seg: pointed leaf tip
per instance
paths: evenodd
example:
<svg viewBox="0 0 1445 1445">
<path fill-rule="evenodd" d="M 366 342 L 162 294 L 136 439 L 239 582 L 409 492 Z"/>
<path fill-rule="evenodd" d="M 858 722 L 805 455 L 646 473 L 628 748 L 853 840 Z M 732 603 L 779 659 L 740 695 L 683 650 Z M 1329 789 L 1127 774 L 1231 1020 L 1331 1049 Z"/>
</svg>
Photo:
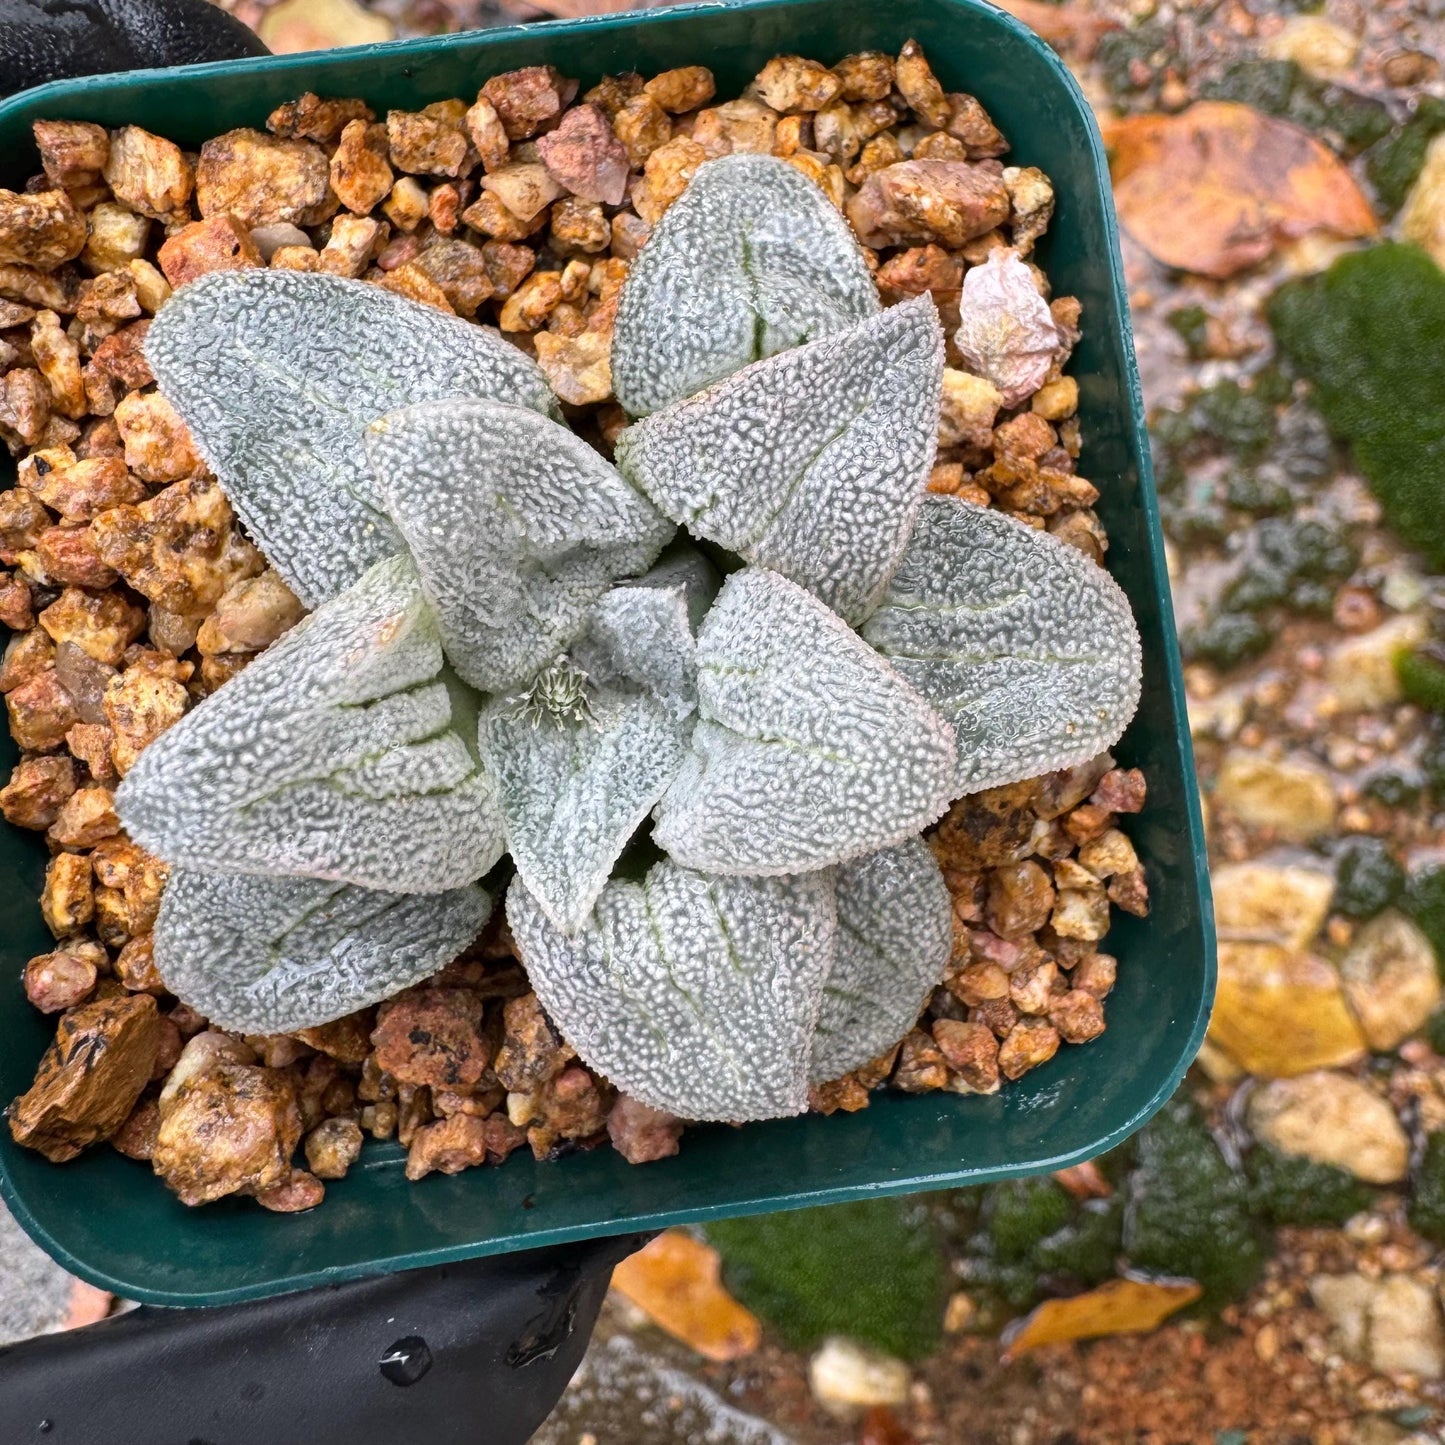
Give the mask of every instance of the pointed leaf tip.
<svg viewBox="0 0 1445 1445">
<path fill-rule="evenodd" d="M 486 873 L 502 854 L 503 834 L 493 780 L 478 768 L 459 705 L 446 681 L 436 629 L 408 558 L 380 562 L 351 588 L 310 615 L 146 748 L 117 791 L 116 804 L 127 831 L 142 846 L 177 867 L 267 875 L 297 874 L 377 888 L 433 893 L 463 885 Z"/>
<path fill-rule="evenodd" d="M 820 188 L 786 162 L 767 155 L 736 154 L 703 163 L 680 198 L 669 207 L 634 262 L 620 299 L 612 352 L 612 372 L 617 399 L 632 416 L 646 415 L 695 392 L 749 363 L 844 328 L 879 311 L 876 288 L 854 235 Z"/>
<path fill-rule="evenodd" d="M 698 637 L 699 717 L 688 758 L 657 809 L 654 840 L 680 864 L 722 874 L 775 875 L 813 870 L 901 842 L 932 822 L 945 810 L 953 778 L 955 745 L 952 730 L 913 687 L 814 596 L 776 573 L 751 567 L 728 578 Z"/>
<path fill-rule="evenodd" d="M 376 482 L 417 563 L 423 588 L 437 615 L 447 657 L 463 679 L 484 692 L 503 693 L 528 682 L 585 631 L 593 605 L 617 578 L 644 571 L 676 530 L 587 443 L 567 428 L 525 408 L 481 401 L 424 403 L 389 414 L 368 429 L 366 443 Z"/>
<path fill-rule="evenodd" d="M 476 885 L 425 895 L 384 892 L 319 880 L 198 873 L 182 869 L 172 872 L 164 892 L 155 932 L 155 963 L 168 989 L 219 1028 L 251 1034 L 286 1033 L 323 1024 L 391 996 L 444 967 L 474 941 L 491 914 L 492 898 Z"/>
<path fill-rule="evenodd" d="M 828 1082 L 859 1068 L 890 1049 L 912 1028 L 930 995 L 941 980 L 953 946 L 952 900 L 940 869 L 926 843 L 916 838 L 839 866 L 836 876 L 838 938 L 835 962 L 826 984 L 812 1051 L 811 1076 L 814 1082 Z"/>
<path fill-rule="evenodd" d="M 551 414 L 557 406 L 539 366 L 495 332 L 355 279 L 290 271 L 250 270 L 211 273 L 178 290 L 150 325 L 144 351 L 162 392 L 177 410 L 251 535 L 308 608 L 336 595 L 401 544 L 370 481 L 361 435 L 369 422 L 403 405 L 432 399 L 486 397 Z"/>
<path fill-rule="evenodd" d="M 529 978 L 548 1015 L 582 1059 L 634 1099 L 682 1118 L 736 1122 L 800 1114 L 807 1105 L 809 1043 L 818 1015 L 822 987 L 832 962 L 836 927 L 831 875 L 824 872 L 793 878 L 721 878 L 693 872 L 664 861 L 654 865 L 640 883 L 614 881 L 605 888 L 586 927 L 573 939 L 557 931 L 519 878 L 509 888 L 506 914 Z"/>
<path fill-rule="evenodd" d="M 854 624 L 877 603 L 906 545 L 923 499 L 936 448 L 944 361 L 943 332 L 932 299 L 924 294 L 827 337 L 749 366 L 724 380 L 629 427 L 617 442 L 617 465 L 661 510 L 693 532 L 805 586 Z"/>
<path fill-rule="evenodd" d="M 1085 762 L 1117 742 L 1137 708 L 1141 687 L 1141 645 L 1127 598 L 1108 572 L 1076 550 L 996 511 L 937 496 L 926 499 L 914 536 L 880 606 L 862 628 L 862 635 L 952 723 L 957 737 L 957 772 L 952 795 L 961 796 Z"/>
</svg>

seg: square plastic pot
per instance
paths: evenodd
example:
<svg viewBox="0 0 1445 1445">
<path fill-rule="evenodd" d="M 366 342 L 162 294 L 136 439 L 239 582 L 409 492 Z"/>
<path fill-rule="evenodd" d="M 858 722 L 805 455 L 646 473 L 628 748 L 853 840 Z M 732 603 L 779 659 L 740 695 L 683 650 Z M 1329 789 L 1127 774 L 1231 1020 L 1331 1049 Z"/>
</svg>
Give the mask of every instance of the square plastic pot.
<svg viewBox="0 0 1445 1445">
<path fill-rule="evenodd" d="M 372 1145 L 315 1212 L 276 1217 L 243 1200 L 185 1209 L 144 1166 L 102 1146 L 61 1167 L 0 1137 L 0 1189 L 22 1225 L 73 1273 L 130 1298 L 162 1304 L 221 1304 L 376 1273 L 577 1239 L 877 1195 L 938 1189 L 1058 1169 L 1109 1149 L 1142 1124 L 1173 1091 L 1202 1039 L 1214 985 L 1212 914 L 1177 648 L 1103 147 L 1087 104 L 1056 54 L 1009 15 L 969 0 L 765 0 L 757 4 L 698 6 L 346 50 L 52 83 L 0 105 L 0 183 L 17 186 L 38 168 L 29 125 L 36 117 L 141 125 L 191 148 L 234 126 L 262 126 L 270 109 L 304 91 L 365 99 L 378 113 L 475 93 L 488 76 L 546 62 L 589 87 L 601 74 L 705 63 L 716 72 L 720 99 L 736 95 L 773 54 L 798 53 L 832 63 L 848 52 L 920 40 L 946 88 L 976 94 L 1012 142 L 1011 163 L 1041 166 L 1057 190 L 1057 214 L 1038 254 L 1057 292 L 1082 299 L 1084 335 L 1070 370 L 1079 382 L 1084 474 L 1100 485 L 1111 569 L 1130 597 L 1145 644 L 1144 703 L 1115 755 L 1148 775 L 1148 806 L 1130 828 L 1148 869 L 1153 905 L 1147 920 L 1120 915 L 1104 946 L 1119 958 L 1119 982 L 1107 1005 L 1108 1032 L 1087 1047 L 1069 1048 L 993 1097 L 878 1093 L 861 1113 L 687 1131 L 678 1157 L 638 1168 L 607 1147 L 544 1165 L 515 1154 L 505 1165 L 407 1183 L 398 1145 Z M 46 855 L 37 835 L 0 830 L 0 1098 L 25 1090 L 55 1025 L 29 1007 L 19 983 L 25 959 L 51 946 L 36 904 Z M 0 777 L 16 754 L 4 737 Z"/>
</svg>

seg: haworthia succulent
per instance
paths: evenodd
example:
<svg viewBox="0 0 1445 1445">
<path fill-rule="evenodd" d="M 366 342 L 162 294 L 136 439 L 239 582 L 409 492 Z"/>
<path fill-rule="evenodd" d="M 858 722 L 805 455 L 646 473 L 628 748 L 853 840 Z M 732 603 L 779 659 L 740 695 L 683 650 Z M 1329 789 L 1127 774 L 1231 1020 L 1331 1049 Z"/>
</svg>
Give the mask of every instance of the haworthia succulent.
<svg viewBox="0 0 1445 1445">
<path fill-rule="evenodd" d="M 593 605 L 616 579 L 646 570 L 676 529 L 583 440 L 566 428 L 526 408 L 474 401 L 420 404 L 389 414 L 368 428 L 366 445 L 378 486 L 416 561 L 425 593 L 436 610 L 448 659 L 465 681 L 485 692 L 503 693 L 527 682 L 585 631 Z"/>
<path fill-rule="evenodd" d="M 678 718 L 688 716 L 696 706 L 696 633 L 720 586 L 716 570 L 700 553 L 689 551 L 664 561 L 636 581 L 614 587 L 597 602 L 587 632 L 572 649 L 575 660 L 594 681 L 604 684 L 620 683 L 639 688 L 662 701 Z"/>
<path fill-rule="evenodd" d="M 472 943 L 489 917 L 493 900 L 475 884 L 426 896 L 378 891 L 318 880 L 199 873 L 182 869 L 172 872 L 163 895 L 155 932 L 155 963 L 168 989 L 217 1027 L 252 1034 L 284 1033 L 325 1023 L 397 993 L 442 968 Z"/>
<path fill-rule="evenodd" d="M 243 270 L 210 273 L 178 291 L 152 322 L 143 349 L 162 392 L 186 422 L 196 443 L 253 538 L 309 608 L 337 594 L 400 544 L 370 481 L 361 436 L 373 419 L 407 404 L 431 399 L 484 397 L 552 413 L 557 407 L 541 369 L 500 334 L 358 280 L 289 271 Z"/>
<path fill-rule="evenodd" d="M 728 578 L 698 637 L 699 714 L 688 759 L 657 809 L 654 840 L 683 866 L 724 874 L 777 875 L 819 868 L 903 841 L 934 821 L 945 810 L 955 769 L 952 729 L 906 681 L 814 596 L 777 573 L 751 567 Z"/>
<path fill-rule="evenodd" d="M 685 192 L 667 210 L 633 264 L 620 298 L 611 359 L 616 398 L 632 416 L 645 415 L 695 392 L 751 362 L 842 329 L 878 312 L 877 290 L 852 231 L 819 187 L 784 161 L 765 155 L 735 154 L 701 164 Z"/>
<path fill-rule="evenodd" d="M 946 497 L 930 497 L 883 603 L 863 627 L 863 635 L 954 725 L 958 746 L 955 797 L 1078 764 L 1102 752 L 1119 738 L 1138 705 L 1141 683 L 1141 647 L 1126 596 L 1105 570 L 1078 551 L 999 513 Z"/>
<path fill-rule="evenodd" d="M 692 872 L 665 860 L 653 866 L 641 882 L 613 882 L 602 892 L 588 926 L 574 939 L 557 931 L 519 879 L 508 891 L 507 917 L 530 981 L 549 1016 L 583 1060 L 634 1099 L 683 1118 L 734 1122 L 797 1114 L 807 1106 L 809 1044 L 835 947 L 835 916 L 831 873 L 821 872 L 797 878 L 757 879 L 723 878 Z"/>
<path fill-rule="evenodd" d="M 897 1043 L 915 1023 L 932 990 L 939 984 L 952 949 L 952 906 L 949 891 L 934 856 L 920 838 L 840 866 L 835 877 L 838 933 L 835 961 L 825 987 L 819 1020 L 812 1047 L 812 1078 L 815 1083 L 836 1079 L 876 1058 Z"/>
<path fill-rule="evenodd" d="M 835 334 L 747 367 L 697 395 L 680 401 L 626 429 L 616 444 L 617 465 L 662 511 L 698 535 L 806 586 L 853 624 L 859 623 L 881 596 L 907 542 L 923 498 L 936 447 L 944 357 L 943 332 L 932 299 L 924 294 Z"/>
<path fill-rule="evenodd" d="M 573 933 L 585 922 L 619 855 L 680 768 L 686 747 L 683 727 L 673 713 L 651 696 L 599 688 L 590 695 L 589 718 L 578 721 L 529 720 L 510 699 L 494 700 L 480 717 L 479 740 L 483 761 L 497 779 L 509 847 L 519 875 L 551 923 L 565 933 Z"/>
<path fill-rule="evenodd" d="M 349 590 L 314 612 L 146 748 L 117 791 L 117 809 L 132 838 L 175 867 L 257 874 L 297 874 L 395 891 L 438 892 L 469 883 L 489 870 L 504 849 L 494 781 L 475 762 L 471 719 L 462 716 L 444 676 L 439 636 L 409 560 L 401 556 L 379 563 Z"/>
</svg>

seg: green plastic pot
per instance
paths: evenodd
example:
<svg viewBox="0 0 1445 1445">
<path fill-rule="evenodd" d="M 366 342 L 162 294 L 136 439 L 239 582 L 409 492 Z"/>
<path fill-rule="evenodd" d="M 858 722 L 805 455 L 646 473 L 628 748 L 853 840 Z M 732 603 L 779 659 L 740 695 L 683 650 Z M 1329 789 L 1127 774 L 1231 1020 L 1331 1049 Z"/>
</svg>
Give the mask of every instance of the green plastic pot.
<svg viewBox="0 0 1445 1445">
<path fill-rule="evenodd" d="M 1012 142 L 1011 161 L 1042 167 L 1057 188 L 1057 215 L 1038 252 L 1057 292 L 1082 299 L 1084 335 L 1071 368 L 1080 385 L 1084 473 L 1101 487 L 1111 569 L 1130 596 L 1144 642 L 1143 705 L 1115 755 L 1148 775 L 1149 805 L 1130 827 L 1149 874 L 1153 905 L 1148 919 L 1120 916 L 1105 946 L 1119 958 L 1119 983 L 1107 1005 L 1108 1032 L 1087 1047 L 1069 1048 L 993 1097 L 881 1094 L 857 1114 L 688 1130 L 679 1157 L 637 1168 L 607 1147 L 544 1165 L 515 1154 L 505 1165 L 407 1183 L 398 1145 L 369 1145 L 345 1181 L 329 1184 L 324 1206 L 301 1216 L 274 1216 L 243 1200 L 192 1210 L 180 1205 L 146 1167 L 102 1146 L 61 1167 L 0 1137 L 0 1188 L 19 1221 L 46 1250 L 77 1275 L 132 1299 L 165 1304 L 220 1304 L 376 1273 L 584 1238 L 743 1214 L 962 1185 L 1059 1169 L 1107 1150 L 1140 1126 L 1172 1094 L 1203 1036 L 1214 985 L 1212 914 L 1180 669 L 1104 151 L 1087 103 L 1056 54 L 1013 18 L 974 0 L 766 0 L 750 4 L 700 6 L 329 52 L 80 79 L 39 88 L 0 105 L 0 181 L 15 187 L 37 168 L 29 124 L 41 117 L 138 124 L 192 148 L 232 126 L 261 126 L 272 107 L 305 91 L 364 99 L 380 113 L 474 93 L 489 75 L 546 62 L 589 85 L 605 73 L 705 63 L 716 72 L 720 97 L 735 96 L 773 54 L 793 52 L 831 62 L 850 52 L 920 40 L 946 88 L 976 94 Z M 26 958 L 51 946 L 36 905 L 45 853 L 36 835 L 0 830 L 0 958 L 0 1098 L 25 1090 L 55 1025 L 29 1007 L 19 983 Z M 1 777 L 16 756 L 5 737 Z"/>
</svg>

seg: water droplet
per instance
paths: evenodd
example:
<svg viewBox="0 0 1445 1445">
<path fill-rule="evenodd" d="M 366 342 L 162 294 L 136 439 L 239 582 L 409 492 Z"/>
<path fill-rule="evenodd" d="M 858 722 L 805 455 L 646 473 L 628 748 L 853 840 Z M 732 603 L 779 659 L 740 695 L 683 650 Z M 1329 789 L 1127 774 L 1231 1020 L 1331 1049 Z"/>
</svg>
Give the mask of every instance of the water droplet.
<svg viewBox="0 0 1445 1445">
<path fill-rule="evenodd" d="M 432 1354 L 424 1339 L 418 1336 L 407 1336 L 396 1341 L 381 1357 L 379 1366 L 384 1377 L 396 1385 L 405 1387 L 417 1383 L 430 1369 L 433 1363 Z"/>
<path fill-rule="evenodd" d="M 53 1428 L 53 1422 L 47 1418 L 41 1420 L 38 1425 L 38 1433 L 43 1434 L 48 1434 Z"/>
</svg>

